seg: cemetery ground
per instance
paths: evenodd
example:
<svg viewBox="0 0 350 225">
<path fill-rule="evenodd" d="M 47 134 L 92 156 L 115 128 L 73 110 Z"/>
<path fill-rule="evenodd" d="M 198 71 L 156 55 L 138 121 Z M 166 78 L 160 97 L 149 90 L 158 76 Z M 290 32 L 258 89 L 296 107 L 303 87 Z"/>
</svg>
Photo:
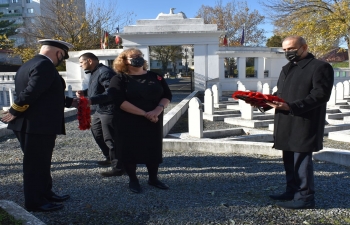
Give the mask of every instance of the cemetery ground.
<svg viewBox="0 0 350 225">
<path fill-rule="evenodd" d="M 135 194 L 128 191 L 128 176 L 105 178 L 101 177 L 99 173 L 108 169 L 96 166 L 96 161 L 103 158 L 89 131 L 79 131 L 76 117 L 69 117 L 66 124 L 67 134 L 58 136 L 53 156 L 52 173 L 54 184 L 54 191 L 60 194 L 70 194 L 72 198 L 63 203 L 65 208 L 59 211 L 48 213 L 33 212 L 32 214 L 48 225 L 123 224 L 259 224 L 343 224 L 350 224 L 350 201 L 348 188 L 350 184 L 350 171 L 348 167 L 315 160 L 316 209 L 303 210 L 285 210 L 275 206 L 276 201 L 269 199 L 268 194 L 283 192 L 285 183 L 283 165 L 280 157 L 253 155 L 199 152 L 195 150 L 184 149 L 180 151 L 164 150 L 164 162 L 160 165 L 159 178 L 170 186 L 170 190 L 160 190 L 147 185 L 147 171 L 144 165 L 139 165 L 137 172 L 143 190 L 142 194 Z M 0 199 L 12 201 L 23 207 L 22 168 L 22 153 L 14 136 L 0 137 L 0 176 L 1 182 Z M 204 120 L 204 130 L 232 128 L 237 126 L 218 121 L 213 122 Z M 186 112 L 169 133 L 186 132 L 187 126 Z M 336 145 L 350 151 L 348 144 L 334 141 L 328 142 L 325 137 L 325 145 Z"/>
</svg>

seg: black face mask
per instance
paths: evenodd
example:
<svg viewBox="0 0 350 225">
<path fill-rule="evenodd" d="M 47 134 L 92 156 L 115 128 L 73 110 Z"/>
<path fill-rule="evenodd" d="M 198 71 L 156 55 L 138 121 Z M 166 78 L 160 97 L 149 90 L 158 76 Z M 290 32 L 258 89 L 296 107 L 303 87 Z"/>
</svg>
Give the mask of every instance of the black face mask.
<svg viewBox="0 0 350 225">
<path fill-rule="evenodd" d="M 130 65 L 134 67 L 141 67 L 143 66 L 145 61 L 143 57 L 138 57 L 130 59 Z"/>
<path fill-rule="evenodd" d="M 298 50 L 302 47 L 302 45 L 300 48 L 294 51 L 285 51 L 285 56 L 287 60 L 291 62 L 295 62 L 300 60 L 301 56 L 302 55 L 304 51 L 299 55 L 297 55 Z"/>
<path fill-rule="evenodd" d="M 57 67 L 64 61 L 64 57 L 61 52 L 61 58 L 60 60 L 57 55 L 57 61 L 56 67 Z"/>
</svg>

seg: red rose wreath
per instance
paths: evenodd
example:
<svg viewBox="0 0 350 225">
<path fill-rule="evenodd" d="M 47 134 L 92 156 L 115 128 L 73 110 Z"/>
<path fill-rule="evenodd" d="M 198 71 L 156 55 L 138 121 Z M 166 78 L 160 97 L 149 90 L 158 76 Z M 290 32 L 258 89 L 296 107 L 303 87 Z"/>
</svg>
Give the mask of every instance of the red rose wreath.
<svg viewBox="0 0 350 225">
<path fill-rule="evenodd" d="M 88 99 L 84 97 L 80 97 L 79 102 L 78 109 L 78 113 L 79 129 L 81 130 L 85 130 L 90 129 L 91 125 L 91 117 L 90 112 L 91 114 L 90 107 L 88 104 Z"/>
<path fill-rule="evenodd" d="M 269 95 L 263 94 L 259 92 L 245 91 L 237 91 L 233 93 L 232 97 L 235 99 L 240 99 L 246 102 L 255 106 L 261 111 L 263 112 L 269 109 L 271 109 L 271 106 L 267 105 L 266 102 L 270 102 L 272 103 L 273 101 L 284 102 L 284 100 L 278 97 L 273 95 Z"/>
</svg>

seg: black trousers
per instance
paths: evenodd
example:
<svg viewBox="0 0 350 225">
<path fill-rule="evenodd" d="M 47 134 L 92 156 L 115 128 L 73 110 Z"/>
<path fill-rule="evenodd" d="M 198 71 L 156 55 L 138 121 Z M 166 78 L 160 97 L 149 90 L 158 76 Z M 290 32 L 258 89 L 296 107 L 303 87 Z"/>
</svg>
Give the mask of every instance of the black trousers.
<svg viewBox="0 0 350 225">
<path fill-rule="evenodd" d="M 23 161 L 23 181 L 24 187 L 25 207 L 39 207 L 50 202 L 45 198 L 52 196 L 54 194 L 52 191 L 51 162 L 52 157 L 53 149 L 55 145 L 56 135 L 31 134 L 20 132 L 14 131 L 15 134 L 20 143 L 22 150 L 24 154 Z"/>
<path fill-rule="evenodd" d="M 113 155 L 115 155 L 114 150 L 114 143 L 113 139 L 114 131 L 112 120 L 113 120 L 113 115 L 103 114 L 96 112 L 95 112 L 92 117 L 91 124 L 91 131 L 95 140 L 102 152 L 104 156 L 108 159 L 113 160 Z"/>
<path fill-rule="evenodd" d="M 287 184 L 286 191 L 294 193 L 294 200 L 302 200 L 307 201 L 314 200 L 314 176 L 312 156 L 312 152 L 307 152 L 303 153 L 297 152 L 283 151 L 283 158 L 284 166 L 286 174 L 286 178 Z"/>
</svg>

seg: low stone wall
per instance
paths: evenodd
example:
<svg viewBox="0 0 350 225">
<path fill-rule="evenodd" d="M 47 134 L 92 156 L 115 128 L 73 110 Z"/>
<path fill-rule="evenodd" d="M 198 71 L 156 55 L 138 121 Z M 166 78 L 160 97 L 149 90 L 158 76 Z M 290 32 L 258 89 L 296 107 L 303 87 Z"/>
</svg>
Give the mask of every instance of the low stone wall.
<svg viewBox="0 0 350 225">
<path fill-rule="evenodd" d="M 168 134 L 170 130 L 176 123 L 180 118 L 186 111 L 188 108 L 189 101 L 194 97 L 196 97 L 199 93 L 198 91 L 194 91 L 173 108 L 165 115 L 164 114 L 163 123 L 163 137 L 164 137 Z"/>
</svg>

